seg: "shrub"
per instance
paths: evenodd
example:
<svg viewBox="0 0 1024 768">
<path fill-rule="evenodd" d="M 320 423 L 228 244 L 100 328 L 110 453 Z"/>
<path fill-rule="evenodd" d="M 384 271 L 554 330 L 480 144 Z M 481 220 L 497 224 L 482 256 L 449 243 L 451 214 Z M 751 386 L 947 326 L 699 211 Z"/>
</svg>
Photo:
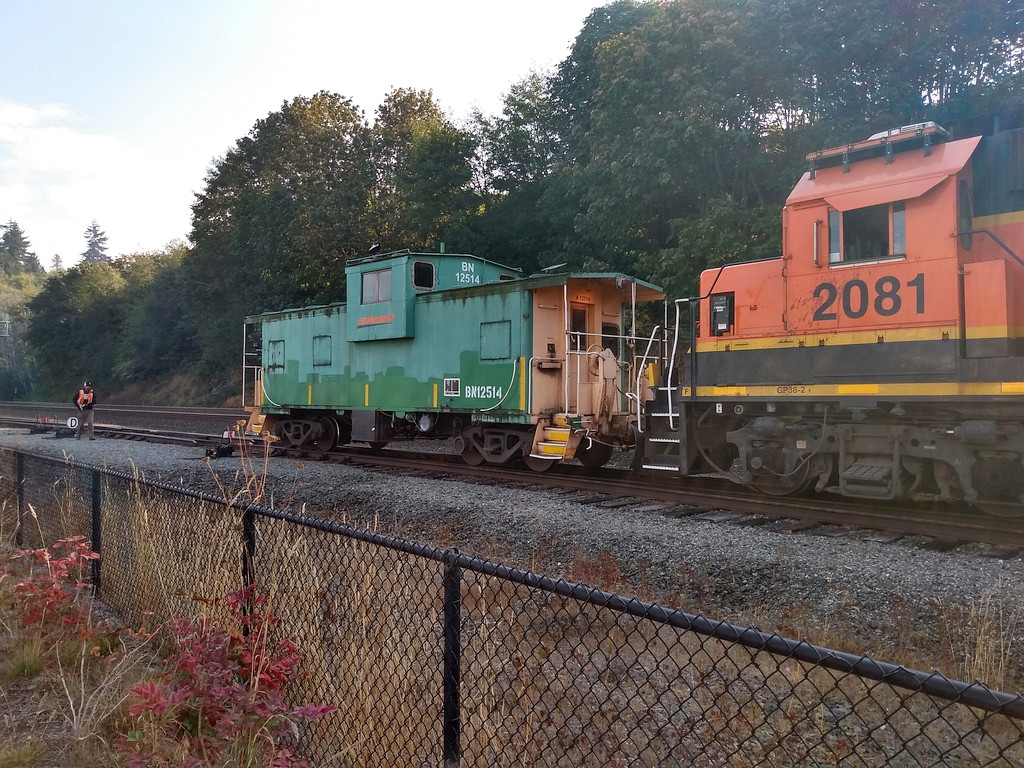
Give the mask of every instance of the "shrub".
<svg viewBox="0 0 1024 768">
<path fill-rule="evenodd" d="M 220 764 L 280 767 L 304 765 L 290 749 L 277 744 L 297 722 L 313 719 L 337 709 L 324 706 L 288 707 L 283 687 L 300 675 L 300 656 L 293 641 L 286 639 L 272 645 L 271 631 L 278 619 L 263 610 L 266 598 L 250 587 L 233 592 L 225 601 L 211 601 L 226 608 L 232 620 L 226 628 L 206 616 L 194 622 L 177 620 L 173 623 L 175 649 L 153 679 L 135 685 L 129 711 L 133 727 L 119 745 L 130 767 L 169 764 L 192 766 Z"/>
</svg>

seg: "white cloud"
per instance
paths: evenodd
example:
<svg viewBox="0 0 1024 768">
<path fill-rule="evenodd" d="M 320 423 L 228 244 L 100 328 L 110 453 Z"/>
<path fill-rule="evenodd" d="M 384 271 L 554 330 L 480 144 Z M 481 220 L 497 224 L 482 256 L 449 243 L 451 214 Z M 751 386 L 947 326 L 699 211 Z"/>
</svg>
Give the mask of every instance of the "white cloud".
<svg viewBox="0 0 1024 768">
<path fill-rule="evenodd" d="M 121 137 L 83 131 L 80 119 L 61 105 L 30 106 L 0 101 L 0 221 L 15 220 L 22 227 L 43 264 L 47 266 L 55 253 L 59 253 L 65 266 L 75 263 L 85 248 L 84 230 L 94 218 L 109 237 L 110 256 L 157 247 L 186 233 L 188 201 L 176 203 L 187 215 L 177 217 L 182 231 L 167 231 L 166 206 L 175 203 L 162 198 L 161 176 L 175 174 L 153 163 L 162 158 L 170 167 L 175 158 L 145 151 L 145 147 L 128 145 Z"/>
</svg>

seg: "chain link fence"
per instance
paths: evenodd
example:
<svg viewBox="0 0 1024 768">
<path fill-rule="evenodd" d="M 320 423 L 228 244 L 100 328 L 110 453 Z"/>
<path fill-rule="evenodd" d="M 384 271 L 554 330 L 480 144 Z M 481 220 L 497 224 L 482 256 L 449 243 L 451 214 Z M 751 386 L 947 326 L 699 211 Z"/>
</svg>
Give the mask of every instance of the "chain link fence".
<svg viewBox="0 0 1024 768">
<path fill-rule="evenodd" d="M 1024 697 L 820 647 L 467 556 L 326 521 L 152 483 L 137 476 L 2 450 L 0 457 L 0 539 L 23 547 L 48 545 L 69 535 L 85 535 L 102 556 L 94 575 L 102 599 L 132 625 L 195 614 L 195 598 L 216 598 L 252 581 L 268 596 L 267 609 L 281 618 L 276 631 L 299 641 L 305 673 L 290 693 L 294 703 L 335 704 L 337 712 L 298 727 L 295 743 L 314 765 L 371 766 L 876 766 L 1024 766 Z"/>
</svg>

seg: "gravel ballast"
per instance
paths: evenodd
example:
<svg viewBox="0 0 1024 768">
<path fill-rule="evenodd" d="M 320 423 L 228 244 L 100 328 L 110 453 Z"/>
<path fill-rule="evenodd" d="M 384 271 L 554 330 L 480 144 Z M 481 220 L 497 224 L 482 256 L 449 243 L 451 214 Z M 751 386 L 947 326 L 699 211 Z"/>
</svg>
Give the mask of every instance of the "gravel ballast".
<svg viewBox="0 0 1024 768">
<path fill-rule="evenodd" d="M 894 649 L 926 652 L 937 643 L 955 660 L 957 642 L 968 648 L 980 630 L 969 625 L 981 619 L 998 622 L 1002 643 L 1010 643 L 1011 665 L 1017 672 L 1024 603 L 1024 557 L 993 558 L 989 547 L 965 545 L 949 552 L 930 551 L 921 540 L 875 541 L 869 532 L 838 535 L 795 534 L 690 516 L 679 520 L 650 511 L 579 504 L 562 494 L 526 487 L 497 487 L 444 478 L 373 471 L 354 466 L 273 458 L 266 465 L 265 505 L 296 511 L 302 510 L 438 546 L 457 546 L 461 551 L 552 575 L 573 578 L 573 564 L 608 551 L 616 561 L 625 583 L 597 585 L 627 594 L 639 584 L 640 598 L 679 604 L 683 609 L 789 636 L 806 635 L 814 642 L 835 646 L 838 637 L 847 645 L 840 649 L 913 665 L 891 655 Z M 137 467 L 147 479 L 210 492 L 244 486 L 250 474 L 237 456 L 205 460 L 205 449 L 99 438 L 91 441 L 0 429 L 0 444 L 38 455 L 69 456 L 81 464 L 129 471 Z M 261 474 L 263 459 L 253 462 Z"/>
</svg>

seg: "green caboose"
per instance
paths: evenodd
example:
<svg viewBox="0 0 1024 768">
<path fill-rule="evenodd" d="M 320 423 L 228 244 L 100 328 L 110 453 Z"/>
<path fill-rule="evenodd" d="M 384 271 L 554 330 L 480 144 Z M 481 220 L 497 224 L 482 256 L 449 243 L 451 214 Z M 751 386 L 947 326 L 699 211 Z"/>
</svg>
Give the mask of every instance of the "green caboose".
<svg viewBox="0 0 1024 768">
<path fill-rule="evenodd" d="M 636 339 L 637 304 L 665 299 L 659 288 L 623 275 L 546 273 L 525 277 L 518 271 L 466 254 L 424 254 L 405 251 L 355 260 L 346 267 L 347 302 L 264 313 L 246 320 L 261 325 L 264 428 L 292 447 L 311 445 L 324 452 L 351 441 L 380 446 L 399 439 L 452 437 L 467 462 L 504 462 L 519 456 L 538 471 L 575 456 L 589 464 L 604 464 L 614 447 L 631 445 L 638 404 L 647 394 L 643 354 L 652 352 L 648 339 Z"/>
</svg>

